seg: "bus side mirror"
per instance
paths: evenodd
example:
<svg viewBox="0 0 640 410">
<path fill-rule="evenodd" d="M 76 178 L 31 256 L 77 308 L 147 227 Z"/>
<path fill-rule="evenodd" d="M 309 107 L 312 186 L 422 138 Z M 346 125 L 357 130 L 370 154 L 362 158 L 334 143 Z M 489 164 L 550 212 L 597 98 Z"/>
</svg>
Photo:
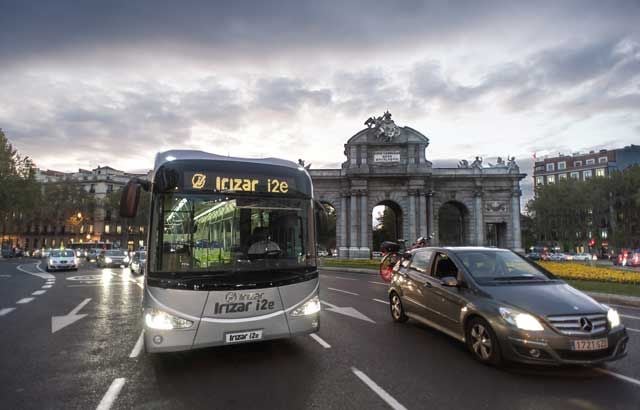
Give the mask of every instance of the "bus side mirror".
<svg viewBox="0 0 640 410">
<path fill-rule="evenodd" d="M 122 190 L 120 202 L 120 216 L 124 218 L 132 218 L 136 216 L 140 196 L 140 192 L 141 184 L 134 180 L 130 180 L 125 186 Z"/>
</svg>

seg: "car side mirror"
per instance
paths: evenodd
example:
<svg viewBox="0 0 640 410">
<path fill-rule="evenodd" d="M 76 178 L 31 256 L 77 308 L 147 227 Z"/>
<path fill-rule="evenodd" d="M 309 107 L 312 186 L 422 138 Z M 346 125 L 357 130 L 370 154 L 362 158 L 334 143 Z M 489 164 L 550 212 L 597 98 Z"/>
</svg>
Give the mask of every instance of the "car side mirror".
<svg viewBox="0 0 640 410">
<path fill-rule="evenodd" d="M 448 277 L 443 277 L 441 280 L 443 286 L 452 287 L 458 287 L 459 283 L 458 281 L 455 277 L 451 276 L 446 276 Z"/>
</svg>

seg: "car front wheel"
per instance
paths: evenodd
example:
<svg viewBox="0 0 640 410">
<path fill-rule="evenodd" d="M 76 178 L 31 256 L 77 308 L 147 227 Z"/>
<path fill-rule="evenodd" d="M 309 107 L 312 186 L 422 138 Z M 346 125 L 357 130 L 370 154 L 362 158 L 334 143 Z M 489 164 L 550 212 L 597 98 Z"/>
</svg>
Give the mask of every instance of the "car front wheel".
<svg viewBox="0 0 640 410">
<path fill-rule="evenodd" d="M 390 297 L 390 310 L 392 318 L 395 322 L 403 323 L 409 319 L 408 318 L 405 313 L 400 297 L 397 293 L 393 292 Z"/>
<path fill-rule="evenodd" d="M 472 319 L 467 323 L 466 330 L 466 341 L 470 350 L 476 359 L 483 363 L 496 366 L 500 365 L 502 360 L 498 341 L 495 333 L 487 321 L 481 318 L 477 317 Z"/>
</svg>

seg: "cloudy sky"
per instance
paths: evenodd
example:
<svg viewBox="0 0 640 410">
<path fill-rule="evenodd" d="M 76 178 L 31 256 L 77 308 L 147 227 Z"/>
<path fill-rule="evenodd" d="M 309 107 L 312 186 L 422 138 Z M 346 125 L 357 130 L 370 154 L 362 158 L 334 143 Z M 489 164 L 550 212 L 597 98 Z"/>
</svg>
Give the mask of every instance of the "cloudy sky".
<svg viewBox="0 0 640 410">
<path fill-rule="evenodd" d="M 640 143 L 640 2 L 565 1 L 539 2 L 461 1 L 452 3 L 425 1 L 252 1 L 53 1 L 5 0 L 0 3 L 0 126 L 22 153 L 32 156 L 40 167 L 66 171 L 106 164 L 129 171 L 150 168 L 155 151 L 173 148 L 193 148 L 238 156 L 278 156 L 295 160 L 303 158 L 315 167 L 337 167 L 343 160 L 343 144 L 362 127 L 365 118 L 390 110 L 397 124 L 411 126 L 431 138 L 427 156 L 437 165 L 449 165 L 457 159 L 514 155 L 528 173 L 534 151 L 539 156 Z"/>
</svg>

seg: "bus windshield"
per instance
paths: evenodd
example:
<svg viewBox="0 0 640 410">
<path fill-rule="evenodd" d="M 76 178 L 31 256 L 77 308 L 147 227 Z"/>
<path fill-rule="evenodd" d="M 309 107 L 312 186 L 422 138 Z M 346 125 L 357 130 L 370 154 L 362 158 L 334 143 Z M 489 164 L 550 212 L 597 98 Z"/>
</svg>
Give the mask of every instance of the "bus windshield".
<svg viewBox="0 0 640 410">
<path fill-rule="evenodd" d="M 212 194 L 202 195 L 178 193 L 166 193 L 156 196 L 153 210 L 150 253 L 150 275 L 168 273 L 180 276 L 229 273 L 247 271 L 275 271 L 305 269 L 316 266 L 312 211 L 310 199 L 257 196 Z"/>
</svg>

